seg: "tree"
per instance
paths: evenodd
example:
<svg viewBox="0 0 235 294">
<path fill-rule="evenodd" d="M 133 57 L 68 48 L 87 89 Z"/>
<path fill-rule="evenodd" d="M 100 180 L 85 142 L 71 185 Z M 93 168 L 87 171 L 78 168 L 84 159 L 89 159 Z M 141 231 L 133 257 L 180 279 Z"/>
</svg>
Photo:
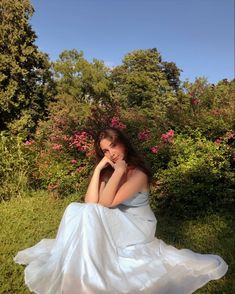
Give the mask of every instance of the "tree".
<svg viewBox="0 0 235 294">
<path fill-rule="evenodd" d="M 169 63 L 167 62 L 163 62 L 160 54 L 154 47 L 153 49 L 141 50 L 136 50 L 127 54 L 124 58 L 122 65 L 118 66 L 114 68 L 111 75 L 114 86 L 114 90 L 121 98 L 123 104 L 129 106 L 152 107 L 154 104 L 159 106 L 163 110 L 168 105 L 174 101 L 180 82 L 179 77 L 180 71 L 173 62 Z"/>
<path fill-rule="evenodd" d="M 110 90 L 109 69 L 105 66 L 103 62 L 95 59 L 90 63 L 83 57 L 83 52 L 79 52 L 75 50 L 66 50 L 61 53 L 58 60 L 53 63 L 53 68 L 55 73 L 55 77 L 57 82 L 57 87 L 59 95 L 67 95 L 71 96 L 79 102 L 92 103 L 105 103 L 110 101 Z"/>
<path fill-rule="evenodd" d="M 0 62 L 1 66 L 0 73 L 0 130 L 9 130 L 14 133 L 22 132 L 26 134 L 35 130 L 38 120 L 47 116 L 47 108 L 48 104 L 53 98 L 54 93 L 52 80 L 50 70 L 50 65 L 47 56 L 38 50 L 37 46 L 34 43 L 36 39 L 36 35 L 29 24 L 29 19 L 33 14 L 34 10 L 29 0 L 0 0 L 0 34 L 1 38 L 0 51 Z"/>
<path fill-rule="evenodd" d="M 52 64 L 57 91 L 56 102 L 50 103 L 49 110 L 50 108 L 49 119 L 45 122 L 41 122 L 37 132 L 44 134 L 52 132 L 58 128 L 67 136 L 79 129 L 88 130 L 101 125 L 101 121 L 105 121 L 107 124 L 107 118 L 110 119 L 115 114 L 116 106 L 112 98 L 110 91 L 110 85 L 109 70 L 103 62 L 95 59 L 91 62 L 89 62 L 84 58 L 83 53 L 75 49 L 71 50 L 65 50 L 59 55 L 59 59 Z"/>
</svg>

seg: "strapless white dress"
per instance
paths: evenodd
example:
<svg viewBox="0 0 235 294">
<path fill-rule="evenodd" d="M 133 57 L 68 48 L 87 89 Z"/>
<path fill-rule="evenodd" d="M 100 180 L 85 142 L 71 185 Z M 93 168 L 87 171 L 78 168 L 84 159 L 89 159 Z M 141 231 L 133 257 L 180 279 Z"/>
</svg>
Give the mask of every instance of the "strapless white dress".
<svg viewBox="0 0 235 294">
<path fill-rule="evenodd" d="M 197 289 L 201 287 L 211 280 L 218 279 L 226 273 L 228 266 L 220 256 L 208 254 L 199 254 L 187 249 L 180 250 L 168 245 L 155 237 L 156 219 L 148 203 L 148 193 L 138 193 L 127 201 L 114 208 L 107 208 L 99 204 L 93 204 L 71 203 L 66 209 L 63 216 L 55 239 L 43 239 L 34 246 L 19 252 L 14 259 L 18 264 L 26 264 L 25 273 L 25 282 L 31 291 L 42 294 L 119 294 L 124 293 L 135 294 L 139 293 L 152 294 L 181 294 L 192 293 Z"/>
</svg>

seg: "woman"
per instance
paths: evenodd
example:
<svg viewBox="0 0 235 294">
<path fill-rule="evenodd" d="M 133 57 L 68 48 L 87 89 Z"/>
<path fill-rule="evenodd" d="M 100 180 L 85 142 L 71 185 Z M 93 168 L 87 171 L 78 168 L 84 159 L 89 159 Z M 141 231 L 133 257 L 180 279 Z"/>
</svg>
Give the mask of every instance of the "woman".
<svg viewBox="0 0 235 294">
<path fill-rule="evenodd" d="M 107 128 L 99 133 L 95 142 L 95 146 L 98 163 L 95 168 L 85 197 L 85 204 L 77 203 L 71 203 L 66 209 L 60 224 L 57 235 L 55 240 L 44 239 L 34 246 L 19 252 L 15 258 L 16 263 L 28 264 L 25 270 L 25 282 L 32 291 L 42 294 L 55 294 L 59 293 L 72 294 L 126 293 L 169 294 L 177 294 L 191 293 L 206 284 L 208 281 L 222 277 L 227 272 L 227 265 L 221 257 L 214 255 L 199 254 L 186 249 L 179 250 L 166 244 L 155 237 L 156 221 L 155 217 L 149 206 L 148 200 L 150 173 L 144 162 L 131 145 L 122 132 L 114 128 Z"/>
</svg>

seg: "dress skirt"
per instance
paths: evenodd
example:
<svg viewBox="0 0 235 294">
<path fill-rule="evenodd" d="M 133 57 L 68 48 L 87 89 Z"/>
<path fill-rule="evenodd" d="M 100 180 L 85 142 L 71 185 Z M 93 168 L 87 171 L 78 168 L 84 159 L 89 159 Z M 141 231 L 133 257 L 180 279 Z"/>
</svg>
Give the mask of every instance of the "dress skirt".
<svg viewBox="0 0 235 294">
<path fill-rule="evenodd" d="M 155 237 L 156 219 L 149 206 L 131 207 L 120 205 L 115 208 L 108 208 L 98 204 L 71 203 L 66 209 L 63 216 L 55 239 L 43 239 L 34 246 L 19 252 L 14 259 L 17 263 L 27 265 L 25 269 L 25 282 L 31 291 L 42 294 L 119 294 L 123 293 L 134 294 L 140 293 L 151 294 L 181 294 L 192 293 L 207 283 L 208 281 L 218 279 L 226 273 L 227 265 L 220 256 L 208 254 L 199 254 L 187 249 L 177 249 L 164 243 Z"/>
</svg>

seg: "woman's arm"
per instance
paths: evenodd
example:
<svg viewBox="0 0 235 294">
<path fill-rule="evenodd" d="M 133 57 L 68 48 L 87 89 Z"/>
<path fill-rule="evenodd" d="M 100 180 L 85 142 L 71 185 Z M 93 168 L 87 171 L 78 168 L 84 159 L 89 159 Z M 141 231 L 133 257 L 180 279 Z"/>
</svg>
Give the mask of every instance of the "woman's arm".
<svg viewBox="0 0 235 294">
<path fill-rule="evenodd" d="M 117 166 L 114 170 L 114 171 L 107 183 L 104 187 L 103 189 L 100 189 L 99 198 L 99 203 L 105 206 L 109 207 L 110 205 L 113 201 L 117 191 L 122 177 L 125 172 L 126 168 L 127 167 L 117 168 Z M 126 163 L 124 161 L 125 165 L 126 167 Z"/>
<path fill-rule="evenodd" d="M 135 195 L 136 193 L 149 190 L 148 178 L 146 174 L 140 170 L 135 170 L 128 179 L 118 190 L 112 202 L 109 206 L 110 207 L 114 207 L 121 203 L 125 201 L 129 198 Z"/>
<path fill-rule="evenodd" d="M 114 167 L 115 169 L 112 175 L 103 190 L 100 190 L 99 203 L 107 207 L 112 207 L 117 205 L 121 203 L 132 196 L 136 193 L 146 189 L 148 189 L 148 180 L 146 175 L 142 171 L 138 170 L 133 171 L 124 184 L 120 188 L 120 181 L 122 177 L 126 170 L 126 164 L 124 160 L 115 164 Z"/>
<path fill-rule="evenodd" d="M 97 169 L 95 169 L 90 182 L 88 186 L 88 188 L 85 197 L 85 202 L 88 203 L 98 203 L 99 197 L 99 190 L 100 174 L 101 170 Z"/>
<path fill-rule="evenodd" d="M 98 203 L 99 201 L 99 193 L 100 185 L 102 185 L 105 183 L 101 183 L 100 178 L 101 170 L 107 166 L 108 164 L 112 164 L 112 163 L 108 158 L 104 157 L 99 163 L 96 167 L 94 171 L 85 196 L 85 202 L 88 203 Z"/>
</svg>

